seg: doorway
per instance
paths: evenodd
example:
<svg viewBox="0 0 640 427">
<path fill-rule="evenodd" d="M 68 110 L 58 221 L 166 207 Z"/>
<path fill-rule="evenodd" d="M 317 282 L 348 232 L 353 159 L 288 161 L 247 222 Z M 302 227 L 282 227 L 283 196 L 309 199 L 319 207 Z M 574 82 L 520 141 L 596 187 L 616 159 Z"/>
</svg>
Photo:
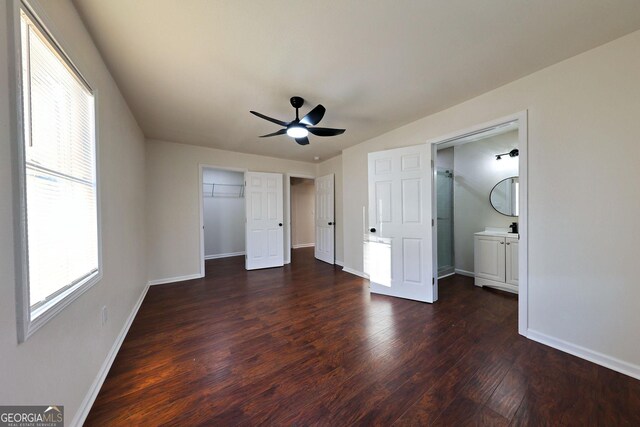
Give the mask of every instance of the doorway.
<svg viewBox="0 0 640 427">
<path fill-rule="evenodd" d="M 290 201 L 290 219 L 291 241 L 291 261 L 295 262 L 297 252 L 301 249 L 308 251 L 312 251 L 315 246 L 315 180 L 310 178 L 294 177 L 289 177 Z"/>
<path fill-rule="evenodd" d="M 526 336 L 527 324 L 527 271 L 527 112 L 520 113 L 417 145 L 368 153 L 368 217 L 363 211 L 363 221 L 367 226 L 364 230 L 363 255 L 365 272 L 370 278 L 370 292 L 419 301 L 433 303 L 438 300 L 438 266 L 450 270 L 453 264 L 454 273 L 472 275 L 476 285 L 497 287 L 495 283 L 503 283 L 502 288 L 513 291 L 515 287 L 519 296 L 519 332 Z M 444 218 L 442 251 L 446 259 L 439 265 L 438 224 L 438 151 L 465 144 L 490 135 L 498 136 L 512 130 L 513 136 L 506 148 L 482 147 L 479 143 L 467 145 L 481 151 L 467 153 L 468 161 L 477 166 L 476 157 L 482 155 L 494 171 L 511 164 L 517 165 L 517 172 L 512 172 L 498 183 L 492 181 L 488 191 L 474 187 L 474 179 L 456 179 L 456 167 L 444 168 L 440 185 L 450 191 L 449 179 L 466 189 L 470 199 L 483 199 L 483 208 L 498 209 L 503 206 L 517 212 L 517 233 L 509 233 L 509 226 L 490 227 L 490 222 L 484 225 L 482 230 L 455 232 L 457 225 L 455 200 L 456 192 L 440 196 L 445 205 L 439 218 Z M 483 248 L 481 259 L 474 258 L 480 251 L 474 247 L 470 250 L 459 251 L 470 246 L 460 243 L 457 236 L 472 237 L 476 245 L 476 233 L 484 233 L 500 236 L 483 236 L 477 247 Z M 472 207 L 460 207 L 459 214 L 475 217 L 478 212 Z M 454 199 L 452 216 L 446 202 Z M 465 260 L 468 270 L 455 267 Z M 463 225 L 471 222 L 460 221 Z"/>
<path fill-rule="evenodd" d="M 285 227 L 285 264 L 292 263 L 292 251 L 308 248 L 313 248 L 314 258 L 335 265 L 335 196 L 334 192 L 335 184 L 335 178 L 333 174 L 317 177 L 295 174 L 287 174 L 284 182 L 285 200 L 285 210 L 288 214 L 287 227 Z M 297 208 L 293 206 L 293 197 L 294 186 L 298 187 L 299 183 L 313 184 L 313 197 L 309 202 L 308 191 L 308 186 L 305 190 L 306 197 L 304 197 L 306 207 Z M 302 239 L 307 241 L 294 240 L 294 221 L 298 221 L 297 227 L 303 227 L 308 233 L 308 229 L 302 222 L 306 224 L 309 219 L 312 219 L 313 231 L 312 237 Z M 294 219 L 294 212 L 297 217 L 300 213 L 303 218 Z M 299 232 L 297 237 L 305 237 L 303 233 Z"/>
<path fill-rule="evenodd" d="M 199 164 L 200 218 L 200 276 L 205 277 L 205 258 L 211 259 L 243 256 L 246 270 L 282 266 L 284 258 L 284 224 L 283 193 L 284 181 L 281 173 L 251 172 L 245 169 L 230 168 Z M 214 247 L 224 242 L 224 249 L 217 249 L 216 253 L 210 253 L 211 247 L 205 244 L 207 235 L 218 233 L 223 242 L 215 242 Z M 209 218 L 204 209 L 210 210 L 207 205 L 214 205 L 212 212 L 217 213 Z"/>
<path fill-rule="evenodd" d="M 245 256 L 245 199 L 244 172 L 213 167 L 203 166 L 201 170 L 201 185 L 203 262 L 206 260 L 241 256 Z"/>
<path fill-rule="evenodd" d="M 433 163 L 432 196 L 432 215 L 434 222 L 433 249 L 434 281 L 436 288 L 440 281 L 453 274 L 469 277 L 476 286 L 497 289 L 517 294 L 519 303 L 519 332 L 524 335 L 527 328 L 527 152 L 527 122 L 526 112 L 514 115 L 439 139 L 430 141 Z"/>
</svg>

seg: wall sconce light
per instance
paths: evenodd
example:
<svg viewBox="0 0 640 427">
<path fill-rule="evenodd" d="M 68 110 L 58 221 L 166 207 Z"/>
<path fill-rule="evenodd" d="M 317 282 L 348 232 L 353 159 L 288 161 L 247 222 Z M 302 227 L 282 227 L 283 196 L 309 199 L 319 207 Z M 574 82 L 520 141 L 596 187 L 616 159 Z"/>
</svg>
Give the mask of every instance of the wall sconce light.
<svg viewBox="0 0 640 427">
<path fill-rule="evenodd" d="M 512 149 L 511 151 L 507 153 L 503 153 L 496 155 L 496 160 L 500 160 L 504 155 L 509 155 L 509 157 L 517 157 L 519 154 L 519 150 L 517 149 Z"/>
</svg>

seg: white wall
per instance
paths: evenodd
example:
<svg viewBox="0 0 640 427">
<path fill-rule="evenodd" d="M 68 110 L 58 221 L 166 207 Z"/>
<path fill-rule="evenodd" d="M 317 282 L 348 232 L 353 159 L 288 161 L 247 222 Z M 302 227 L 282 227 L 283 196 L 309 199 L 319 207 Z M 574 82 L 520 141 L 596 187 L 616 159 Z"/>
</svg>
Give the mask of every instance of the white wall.
<svg viewBox="0 0 640 427">
<path fill-rule="evenodd" d="M 344 235 L 343 231 L 344 227 L 343 196 L 343 178 L 342 155 L 340 155 L 318 164 L 318 169 L 317 176 L 319 177 L 334 173 L 334 184 L 335 204 L 334 208 L 335 214 L 335 259 L 336 263 L 342 265 L 344 261 Z"/>
<path fill-rule="evenodd" d="M 146 148 L 147 158 L 147 234 L 148 280 L 152 281 L 200 275 L 200 250 L 199 165 L 239 168 L 260 172 L 295 173 L 315 177 L 316 164 L 274 158 L 156 140 L 147 140 Z M 288 215 L 285 210 L 285 224 L 288 219 Z"/>
<path fill-rule="evenodd" d="M 232 187 L 223 186 L 214 191 L 217 197 L 203 197 L 203 213 L 205 258 L 229 254 L 238 254 L 245 251 L 245 197 L 235 197 L 235 194 L 240 195 L 241 187 L 234 187 L 244 185 L 244 173 L 226 170 L 205 168 L 203 172 L 203 182 L 207 184 L 221 184 L 236 185 Z M 211 191 L 211 186 L 205 184 L 204 191 Z"/>
<path fill-rule="evenodd" d="M 501 160 L 497 161 L 495 155 L 499 153 L 504 153 L 518 147 L 518 131 L 512 131 L 507 133 L 470 142 L 454 147 L 454 238 L 455 268 L 469 272 L 474 272 L 474 242 L 473 233 L 482 231 L 487 227 L 494 227 L 507 228 L 510 224 L 519 219 L 499 214 L 490 204 L 489 195 L 493 187 L 501 180 L 509 177 L 518 175 L 518 157 L 503 156 Z"/>
<path fill-rule="evenodd" d="M 11 143 L 17 143 L 16 136 L 10 133 L 10 110 L 15 108 L 15 101 L 9 97 L 9 87 L 15 83 L 8 79 L 8 64 L 13 65 L 13 54 L 8 51 L 8 2 L 0 2 L 0 123 L 0 240 L 0 384 L 0 404 L 46 404 L 55 402 L 64 406 L 67 425 L 77 412 L 130 313 L 144 290 L 146 282 L 145 231 L 145 194 L 144 187 L 145 165 L 144 137 L 70 1 L 42 1 L 38 10 L 44 11 L 43 19 L 97 92 L 97 119 L 99 134 L 99 180 L 101 200 L 103 267 L 104 274 L 101 281 L 77 299 L 22 344 L 17 344 L 15 289 L 12 197 L 15 190 L 11 174 Z M 106 305 L 109 312 L 108 324 L 101 326 L 100 309 Z"/>
<path fill-rule="evenodd" d="M 436 166 L 439 168 L 453 170 L 454 166 L 454 147 L 449 147 L 444 149 L 438 150 L 436 160 Z"/>
<path fill-rule="evenodd" d="M 367 152 L 417 144 L 528 109 L 529 171 L 529 329 L 538 335 L 582 352 L 640 376 L 640 322 L 638 274 L 635 264 L 640 248 L 640 235 L 637 224 L 640 217 L 640 144 L 637 139 L 640 134 L 640 31 L 638 31 L 438 113 L 424 118 L 343 151 L 344 259 L 346 267 L 362 271 L 362 208 L 367 205 Z M 613 229 L 624 229 L 622 233 L 613 233 Z"/>
<path fill-rule="evenodd" d="M 292 247 L 313 245 L 315 241 L 315 184 L 313 179 L 291 178 L 291 241 Z"/>
</svg>

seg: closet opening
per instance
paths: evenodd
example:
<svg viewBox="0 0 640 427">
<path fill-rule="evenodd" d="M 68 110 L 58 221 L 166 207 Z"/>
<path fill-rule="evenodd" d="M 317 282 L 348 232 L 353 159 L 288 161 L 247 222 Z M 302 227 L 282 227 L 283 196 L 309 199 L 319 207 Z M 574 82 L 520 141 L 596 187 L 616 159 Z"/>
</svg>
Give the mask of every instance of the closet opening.
<svg viewBox="0 0 640 427">
<path fill-rule="evenodd" d="M 203 166 L 201 170 L 202 236 L 203 272 L 205 276 L 214 274 L 214 270 L 220 266 L 220 261 L 210 262 L 212 260 L 222 260 L 244 263 L 244 259 L 246 247 L 245 236 L 245 191 L 244 172 L 242 171 Z"/>
</svg>

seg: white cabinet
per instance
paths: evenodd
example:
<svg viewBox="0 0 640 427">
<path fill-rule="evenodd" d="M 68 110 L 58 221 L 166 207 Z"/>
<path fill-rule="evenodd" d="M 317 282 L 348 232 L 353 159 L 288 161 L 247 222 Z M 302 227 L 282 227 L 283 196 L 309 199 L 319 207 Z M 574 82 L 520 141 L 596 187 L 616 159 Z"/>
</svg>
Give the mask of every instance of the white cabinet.
<svg viewBox="0 0 640 427">
<path fill-rule="evenodd" d="M 505 238 L 501 237 L 484 235 L 475 235 L 474 255 L 475 277 L 478 277 L 500 282 L 505 282 Z"/>
<path fill-rule="evenodd" d="M 511 285 L 518 286 L 518 251 L 519 239 L 512 237 L 507 237 L 505 240 L 505 282 Z"/>
<path fill-rule="evenodd" d="M 474 253 L 475 275 L 475 285 L 480 287 L 485 286 L 493 287 L 512 292 L 517 293 L 518 289 L 518 236 L 513 234 L 498 232 L 488 232 L 487 231 L 474 234 Z"/>
</svg>

